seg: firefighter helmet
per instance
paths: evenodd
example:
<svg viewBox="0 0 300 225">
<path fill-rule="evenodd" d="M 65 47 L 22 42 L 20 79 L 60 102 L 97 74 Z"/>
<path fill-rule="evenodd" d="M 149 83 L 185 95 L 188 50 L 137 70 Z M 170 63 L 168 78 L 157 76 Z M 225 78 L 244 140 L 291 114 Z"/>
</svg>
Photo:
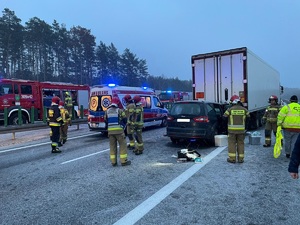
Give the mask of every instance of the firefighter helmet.
<svg viewBox="0 0 300 225">
<path fill-rule="evenodd" d="M 57 96 L 54 96 L 52 99 L 52 103 L 59 104 L 60 100 L 61 99 Z"/>
<path fill-rule="evenodd" d="M 133 99 L 135 103 L 139 103 L 141 101 L 141 97 L 138 95 L 136 95 L 136 97 L 135 95 Z"/>
<path fill-rule="evenodd" d="M 65 92 L 65 96 L 70 96 L 70 93 L 69 92 Z"/>
<path fill-rule="evenodd" d="M 113 97 L 111 103 L 110 107 L 111 106 L 118 107 L 120 103 L 120 99 L 117 97 Z"/>
<path fill-rule="evenodd" d="M 239 96 L 235 95 L 233 95 L 230 99 L 230 103 L 233 104 L 237 104 L 241 101 L 240 100 Z"/>
<path fill-rule="evenodd" d="M 271 103 L 272 100 L 275 100 L 276 103 L 278 103 L 278 97 L 275 95 L 271 95 L 269 99 L 269 103 Z"/>
<path fill-rule="evenodd" d="M 64 102 L 63 101 L 59 101 L 59 106 L 64 106 Z"/>
<path fill-rule="evenodd" d="M 292 95 L 294 96 L 291 96 L 290 101 L 291 102 L 298 102 L 298 99 L 296 95 Z"/>
<path fill-rule="evenodd" d="M 124 96 L 124 99 L 126 103 L 130 102 L 132 100 L 131 95 L 128 94 Z"/>
</svg>

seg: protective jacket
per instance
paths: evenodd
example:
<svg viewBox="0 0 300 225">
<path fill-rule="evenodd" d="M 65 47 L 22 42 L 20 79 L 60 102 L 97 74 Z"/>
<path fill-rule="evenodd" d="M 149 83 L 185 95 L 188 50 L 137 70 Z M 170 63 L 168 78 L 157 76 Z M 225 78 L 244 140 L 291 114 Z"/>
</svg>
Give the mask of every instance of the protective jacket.
<svg viewBox="0 0 300 225">
<path fill-rule="evenodd" d="M 127 124 L 127 125 L 131 126 L 129 125 L 134 125 L 135 123 L 135 118 L 134 113 L 135 115 L 135 109 L 136 107 L 134 103 L 132 103 L 134 102 L 130 103 L 126 106 L 126 110 Z"/>
<path fill-rule="evenodd" d="M 64 108 L 60 108 L 60 111 L 62 119 L 64 123 L 65 124 L 69 124 L 70 120 L 71 120 L 68 110 Z"/>
<path fill-rule="evenodd" d="M 278 114 L 281 108 L 281 106 L 279 105 L 271 105 L 269 106 L 268 106 L 264 114 L 263 119 L 264 120 L 267 122 L 272 123 L 276 123 L 277 121 Z"/>
<path fill-rule="evenodd" d="M 278 126 L 282 126 L 282 128 L 292 132 L 300 132 L 300 104 L 293 102 L 289 104 L 284 106 L 280 111 L 277 118 L 277 124 Z"/>
<path fill-rule="evenodd" d="M 49 110 L 48 111 L 48 116 L 47 120 L 49 124 L 49 126 L 61 126 L 61 125 L 63 121 L 61 116 L 60 109 L 59 109 L 57 104 L 53 103 L 52 104 Z"/>
<path fill-rule="evenodd" d="M 70 95 L 66 95 L 65 100 L 65 106 L 68 107 L 72 107 L 73 106 L 72 97 L 71 99 Z"/>
<path fill-rule="evenodd" d="M 224 117 L 228 117 L 228 133 L 236 133 L 236 134 L 240 133 L 244 133 L 246 129 L 246 117 L 248 117 L 250 116 L 248 110 L 242 106 L 240 105 L 233 105 L 231 108 L 227 109 L 225 113 L 224 112 Z"/>
<path fill-rule="evenodd" d="M 143 127 L 144 121 L 144 113 L 142 104 L 136 104 L 135 115 L 134 117 L 135 125 L 139 127 Z"/>
</svg>

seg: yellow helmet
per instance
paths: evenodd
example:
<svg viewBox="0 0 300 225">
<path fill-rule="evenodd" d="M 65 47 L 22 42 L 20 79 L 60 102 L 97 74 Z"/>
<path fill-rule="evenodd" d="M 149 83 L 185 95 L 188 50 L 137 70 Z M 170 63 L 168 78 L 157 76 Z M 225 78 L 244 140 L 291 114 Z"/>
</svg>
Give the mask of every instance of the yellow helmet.
<svg viewBox="0 0 300 225">
<path fill-rule="evenodd" d="M 66 97 L 67 96 L 70 96 L 69 92 L 65 92 Z"/>
</svg>

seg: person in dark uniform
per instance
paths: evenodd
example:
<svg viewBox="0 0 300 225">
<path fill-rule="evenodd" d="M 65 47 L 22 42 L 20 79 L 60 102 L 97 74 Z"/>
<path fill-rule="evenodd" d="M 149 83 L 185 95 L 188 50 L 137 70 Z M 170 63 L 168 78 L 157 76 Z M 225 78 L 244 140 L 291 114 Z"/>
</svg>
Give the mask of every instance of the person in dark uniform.
<svg viewBox="0 0 300 225">
<path fill-rule="evenodd" d="M 60 153 L 61 151 L 60 149 L 59 151 L 58 145 L 60 137 L 60 127 L 63 122 L 63 120 L 61 116 L 60 110 L 58 106 L 60 101 L 60 98 L 56 96 L 52 98 L 52 101 L 50 109 L 48 111 L 48 116 L 47 121 L 51 129 L 51 141 L 52 141 L 51 145 L 52 149 L 52 153 Z"/>
</svg>

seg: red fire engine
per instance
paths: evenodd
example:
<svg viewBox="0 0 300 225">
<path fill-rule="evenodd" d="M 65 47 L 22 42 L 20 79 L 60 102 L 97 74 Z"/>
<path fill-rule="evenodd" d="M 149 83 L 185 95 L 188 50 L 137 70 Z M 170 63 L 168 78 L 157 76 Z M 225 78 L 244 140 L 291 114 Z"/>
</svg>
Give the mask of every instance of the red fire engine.
<svg viewBox="0 0 300 225">
<path fill-rule="evenodd" d="M 190 96 L 188 92 L 174 91 L 161 91 L 161 92 L 158 96 L 161 101 L 161 102 L 165 103 L 170 102 L 175 102 L 185 100 L 189 100 L 190 98 Z"/>
<path fill-rule="evenodd" d="M 7 108 L 8 116 L 8 124 L 18 124 L 18 110 L 21 106 L 21 116 L 24 124 L 30 122 L 32 109 L 34 108 L 34 120 L 42 120 L 44 115 L 44 108 L 49 108 L 51 104 L 52 97 L 56 96 L 60 97 L 63 102 L 64 100 L 64 93 L 69 92 L 73 100 L 74 110 L 78 111 L 79 107 L 83 105 L 85 111 L 87 112 L 88 106 L 89 90 L 89 86 L 85 85 L 77 85 L 69 83 L 53 82 L 42 82 L 26 80 L 14 79 L 0 79 L 0 121 L 4 119 L 4 109 Z"/>
</svg>

